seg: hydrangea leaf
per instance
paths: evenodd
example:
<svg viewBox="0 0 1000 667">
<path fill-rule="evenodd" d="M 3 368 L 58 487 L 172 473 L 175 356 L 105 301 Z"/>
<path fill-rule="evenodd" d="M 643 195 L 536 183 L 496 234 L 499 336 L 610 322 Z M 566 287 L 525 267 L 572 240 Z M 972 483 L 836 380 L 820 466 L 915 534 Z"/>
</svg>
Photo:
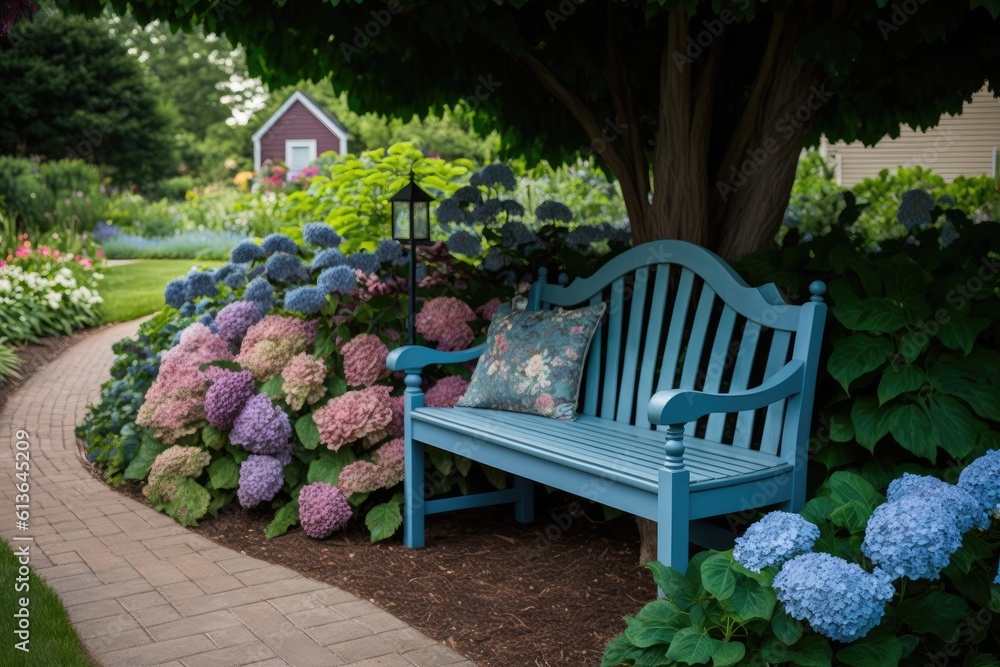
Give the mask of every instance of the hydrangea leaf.
<svg viewBox="0 0 1000 667">
<path fill-rule="evenodd" d="M 855 334 L 841 338 L 836 341 L 827 366 L 828 371 L 841 385 L 849 393 L 849 387 L 852 382 L 866 373 L 876 370 L 886 364 L 893 352 L 893 345 L 888 339 L 864 334 Z"/>
<path fill-rule="evenodd" d="M 125 479 L 134 480 L 141 480 L 147 477 L 155 459 L 169 447 L 152 436 L 148 432 L 142 439 L 138 452 L 124 471 L 124 475 Z"/>
<path fill-rule="evenodd" d="M 455 454 L 454 459 L 455 467 L 463 477 L 467 477 L 472 467 L 472 460 L 466 457 Z"/>
<path fill-rule="evenodd" d="M 215 450 L 219 450 L 223 448 L 227 441 L 227 433 L 209 425 L 202 428 L 202 440 L 206 447 Z"/>
<path fill-rule="evenodd" d="M 689 625 L 685 615 L 667 600 L 657 599 L 643 608 L 636 617 L 626 617 L 627 628 L 624 635 L 632 645 L 641 648 L 646 648 L 659 644 L 670 644 L 677 632 Z"/>
<path fill-rule="evenodd" d="M 370 509 L 365 519 L 365 524 L 371 532 L 371 539 L 372 543 L 391 537 L 402 524 L 401 501 L 391 501 L 376 506 Z"/>
<path fill-rule="evenodd" d="M 886 500 L 871 484 L 859 475 L 846 471 L 839 471 L 831 476 L 826 485 L 834 501 L 843 504 L 849 503 L 853 500 L 859 501 L 871 511 Z"/>
<path fill-rule="evenodd" d="M 946 642 L 956 641 L 958 634 L 958 623 L 970 613 L 969 605 L 960 597 L 943 591 L 935 590 L 921 596 L 905 599 L 899 606 L 897 611 L 899 618 L 914 631 L 921 634 L 932 633 Z"/>
<path fill-rule="evenodd" d="M 938 445 L 956 459 L 966 457 L 974 451 L 978 438 L 977 423 L 970 410 L 953 398 L 941 395 L 932 395 L 928 402 L 928 413 L 938 439 Z"/>
<path fill-rule="evenodd" d="M 829 434 L 830 440 L 834 442 L 848 442 L 854 439 L 855 433 L 854 427 L 849 415 L 846 412 L 830 415 Z"/>
<path fill-rule="evenodd" d="M 835 525 L 845 528 L 853 534 L 859 534 L 863 532 L 868 521 L 873 511 L 863 503 L 857 500 L 853 500 L 845 504 L 840 505 L 831 512 L 830 518 Z"/>
<path fill-rule="evenodd" d="M 227 456 L 216 456 L 208 467 L 207 470 L 211 484 L 216 489 L 232 489 L 237 487 L 239 483 L 239 465 L 231 458 Z"/>
<path fill-rule="evenodd" d="M 449 476 L 454 468 L 454 458 L 452 454 L 434 447 L 428 447 L 426 450 L 431 463 L 443 476 Z"/>
<path fill-rule="evenodd" d="M 702 583 L 707 591 L 719 599 L 727 599 L 734 594 L 736 586 L 736 577 L 732 569 L 733 557 L 731 552 L 714 553 L 704 562 L 701 569 Z"/>
<path fill-rule="evenodd" d="M 746 647 L 741 642 L 719 642 L 715 647 L 712 654 L 713 667 L 728 667 L 737 663 L 745 657 L 746 653 Z"/>
<path fill-rule="evenodd" d="M 177 486 L 172 500 L 165 506 L 164 511 L 171 516 L 182 526 L 196 526 L 198 522 L 207 512 L 211 497 L 208 491 L 200 484 L 189 478 L 182 478 L 177 482 Z"/>
<path fill-rule="evenodd" d="M 687 664 L 705 664 L 711 659 L 715 645 L 719 641 L 710 637 L 704 629 L 689 627 L 676 632 L 666 655 L 668 659 Z"/>
<path fill-rule="evenodd" d="M 811 522 L 820 525 L 829 520 L 831 513 L 835 506 L 833 499 L 828 496 L 821 496 L 809 500 L 800 512 L 800 516 Z"/>
<path fill-rule="evenodd" d="M 901 336 L 898 347 L 900 354 L 907 363 L 911 363 L 917 359 L 924 351 L 927 347 L 930 341 L 930 335 L 921 330 L 907 332 Z"/>
<path fill-rule="evenodd" d="M 666 597 L 675 605 L 684 612 L 693 604 L 693 586 L 690 580 L 674 568 L 668 567 L 656 560 L 647 564 L 646 568 L 651 571 L 655 582 Z"/>
<path fill-rule="evenodd" d="M 903 654 L 902 644 L 893 636 L 875 633 L 854 642 L 849 646 L 841 650 L 837 654 L 838 661 L 851 667 L 890 667 L 899 664 Z"/>
<path fill-rule="evenodd" d="M 965 355 L 969 354 L 972 350 L 979 333 L 992 323 L 989 319 L 968 317 L 959 319 L 951 319 L 941 322 L 935 334 L 947 348 L 958 350 L 962 350 Z"/>
<path fill-rule="evenodd" d="M 313 450 L 317 448 L 320 442 L 320 435 L 319 430 L 312 417 L 312 412 L 299 417 L 296 421 L 294 427 L 296 433 L 301 443 L 306 449 Z"/>
<path fill-rule="evenodd" d="M 765 643 L 761 648 L 760 657 L 769 663 L 779 664 L 786 663 L 792 663 L 800 667 L 831 667 L 832 661 L 832 652 L 828 643 L 824 638 L 816 635 L 812 635 L 804 638 L 798 646 L 790 648 L 775 640 Z"/>
<path fill-rule="evenodd" d="M 641 651 L 635 647 L 623 634 L 614 638 L 606 647 L 602 658 L 601 667 L 617 667 L 627 661 L 633 661 Z"/>
<path fill-rule="evenodd" d="M 350 448 L 345 447 L 335 452 L 329 450 L 323 453 L 309 465 L 306 483 L 323 482 L 336 486 L 341 470 L 347 465 L 354 462 L 356 458 Z"/>
<path fill-rule="evenodd" d="M 920 404 L 909 404 L 900 407 L 890 430 L 892 437 L 903 447 L 914 454 L 926 459 L 932 463 L 936 462 L 937 448 L 932 435 L 931 423 L 926 411 Z"/>
<path fill-rule="evenodd" d="M 297 500 L 293 500 L 283 506 L 275 513 L 275 517 L 265 530 L 265 537 L 269 539 L 279 536 L 287 532 L 288 529 L 299 522 L 299 508 Z"/>
<path fill-rule="evenodd" d="M 783 605 L 778 605 L 776 608 L 771 620 L 771 628 L 777 638 L 786 645 L 791 646 L 798 642 L 803 633 L 803 626 L 800 620 L 795 619 L 788 615 Z"/>
<path fill-rule="evenodd" d="M 913 365 L 890 365 L 883 374 L 878 385 L 877 393 L 880 406 L 903 393 L 917 391 L 924 384 L 925 374 L 921 369 Z"/>
<path fill-rule="evenodd" d="M 770 587 L 761 585 L 752 579 L 740 576 L 736 581 L 734 592 L 728 601 L 736 615 L 743 622 L 755 619 L 771 620 L 777 600 L 774 590 Z"/>
<path fill-rule="evenodd" d="M 899 303 L 894 300 L 883 297 L 869 297 L 862 299 L 854 299 L 839 303 L 831 309 L 832 314 L 846 327 L 853 331 L 870 331 L 886 333 L 894 333 L 910 322 L 910 318 Z"/>
<path fill-rule="evenodd" d="M 851 407 L 851 416 L 855 429 L 857 442 L 873 452 L 876 445 L 884 436 L 888 434 L 892 426 L 896 422 L 899 405 L 880 407 L 874 397 L 865 396 L 857 399 Z"/>
<path fill-rule="evenodd" d="M 284 379 L 280 375 L 276 375 L 267 381 L 260 387 L 260 391 L 267 394 L 274 399 L 279 399 L 283 397 L 282 387 L 284 383 Z"/>
<path fill-rule="evenodd" d="M 505 472 L 496 468 L 483 464 L 479 464 L 481 469 L 490 484 L 497 489 L 502 490 L 506 488 L 506 482 L 507 476 Z"/>
</svg>

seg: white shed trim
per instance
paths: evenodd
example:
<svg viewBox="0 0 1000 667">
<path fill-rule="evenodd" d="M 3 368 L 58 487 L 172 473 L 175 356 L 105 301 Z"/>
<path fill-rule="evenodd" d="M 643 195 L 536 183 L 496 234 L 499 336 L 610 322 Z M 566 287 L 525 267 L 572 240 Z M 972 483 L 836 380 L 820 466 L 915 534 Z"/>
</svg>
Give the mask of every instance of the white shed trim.
<svg viewBox="0 0 1000 667">
<path fill-rule="evenodd" d="M 261 139 L 295 103 L 299 102 L 333 134 L 339 138 L 339 153 L 344 156 L 347 152 L 348 133 L 345 128 L 331 119 L 329 115 L 319 107 L 308 97 L 300 91 L 295 91 L 286 101 L 252 136 L 254 151 L 254 171 L 259 171 L 262 163 L 261 146 Z"/>
</svg>

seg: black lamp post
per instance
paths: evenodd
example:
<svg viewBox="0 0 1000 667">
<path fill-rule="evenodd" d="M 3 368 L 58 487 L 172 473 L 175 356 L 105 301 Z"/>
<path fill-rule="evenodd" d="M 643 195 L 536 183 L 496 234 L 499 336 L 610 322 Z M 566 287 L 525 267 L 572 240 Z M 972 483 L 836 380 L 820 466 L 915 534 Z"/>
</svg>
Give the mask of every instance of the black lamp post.
<svg viewBox="0 0 1000 667">
<path fill-rule="evenodd" d="M 430 242 L 429 203 L 435 199 L 415 184 L 412 167 L 409 174 L 409 183 L 391 198 L 392 206 L 392 229 L 393 239 L 409 245 L 410 258 L 409 283 L 409 345 L 415 344 L 415 333 L 414 322 L 416 302 L 416 244 Z"/>
</svg>

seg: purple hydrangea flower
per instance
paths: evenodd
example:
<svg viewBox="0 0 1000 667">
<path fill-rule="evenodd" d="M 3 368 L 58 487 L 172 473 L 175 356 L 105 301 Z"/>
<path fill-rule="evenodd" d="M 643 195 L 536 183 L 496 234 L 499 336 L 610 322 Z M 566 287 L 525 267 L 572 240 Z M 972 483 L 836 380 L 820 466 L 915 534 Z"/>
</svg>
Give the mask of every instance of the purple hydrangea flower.
<svg viewBox="0 0 1000 667">
<path fill-rule="evenodd" d="M 328 224 L 321 222 L 310 222 L 305 225 L 303 229 L 303 238 L 305 242 L 311 245 L 323 248 L 332 248 L 338 246 L 342 240 L 335 230 Z"/>
<path fill-rule="evenodd" d="M 257 455 L 252 455 L 240 464 L 239 481 L 237 497 L 241 506 L 245 508 L 251 508 L 273 499 L 284 485 L 283 463 L 273 456 Z"/>
<path fill-rule="evenodd" d="M 321 482 L 315 482 L 302 487 L 298 498 L 300 522 L 304 531 L 308 536 L 319 539 L 324 538 L 346 525 L 352 515 L 352 510 L 343 492 L 337 487 Z"/>
<path fill-rule="evenodd" d="M 276 456 L 290 449 L 291 426 L 288 416 L 276 405 L 266 393 L 259 393 L 249 399 L 233 423 L 230 439 L 235 444 L 240 445 L 252 453 Z"/>
<path fill-rule="evenodd" d="M 218 314 L 215 321 L 218 334 L 228 342 L 237 344 L 242 340 L 250 326 L 256 324 L 262 318 L 259 307 L 252 301 L 236 301 L 225 306 Z"/>
<path fill-rule="evenodd" d="M 795 557 L 783 565 L 773 582 L 777 597 L 785 606 L 787 613 L 794 618 L 807 621 L 815 631 L 837 641 L 848 643 L 864 637 L 882 621 L 886 604 L 894 595 L 895 589 L 888 577 L 879 572 L 871 575 L 858 565 L 825 553 L 807 553 Z"/>
<path fill-rule="evenodd" d="M 228 430 L 233 427 L 234 421 L 244 408 L 246 404 L 255 394 L 256 390 L 251 371 L 241 371 L 237 372 L 219 368 L 211 370 L 210 376 L 213 381 L 206 393 L 205 400 L 206 417 L 209 423 L 217 429 Z"/>
<path fill-rule="evenodd" d="M 781 511 L 772 511 L 749 527 L 743 536 L 737 539 L 733 552 L 734 558 L 742 565 L 755 573 L 766 567 L 780 565 L 797 555 L 811 551 L 820 534 L 819 528 L 799 515 Z"/>
</svg>

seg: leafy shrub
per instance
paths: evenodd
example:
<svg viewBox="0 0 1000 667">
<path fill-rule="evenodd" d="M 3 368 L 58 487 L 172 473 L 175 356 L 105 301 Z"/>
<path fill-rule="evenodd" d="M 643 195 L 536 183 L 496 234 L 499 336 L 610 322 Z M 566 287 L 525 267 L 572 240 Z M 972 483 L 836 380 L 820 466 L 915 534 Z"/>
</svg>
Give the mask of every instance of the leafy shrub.
<svg viewBox="0 0 1000 667">
<path fill-rule="evenodd" d="M 144 193 L 148 199 L 153 201 L 164 199 L 171 201 L 183 201 L 189 192 L 195 188 L 196 184 L 195 179 L 190 176 L 176 176 L 159 181 L 146 187 Z"/>
<path fill-rule="evenodd" d="M 6 344 L 7 337 L 0 337 L 0 384 L 8 378 L 20 379 L 19 369 L 21 361 L 17 351 L 11 346 Z"/>
<path fill-rule="evenodd" d="M 29 232 L 36 236 L 54 231 L 73 234 L 87 230 L 106 215 L 110 203 L 100 189 L 102 176 L 96 167 L 79 160 L 66 160 L 43 162 L 34 162 L 26 159 L 0 156 L 0 194 L 9 209 L 20 221 L 18 232 Z"/>
<path fill-rule="evenodd" d="M 994 450 L 972 463 L 955 487 L 931 477 L 902 476 L 890 485 L 888 500 L 860 476 L 845 471 L 834 474 L 798 517 L 790 515 L 812 531 L 805 543 L 789 539 L 786 518 L 768 515 L 737 542 L 735 551 L 698 553 L 690 562 L 686 576 L 655 562 L 648 566 L 664 595 L 627 620 L 627 629 L 608 646 L 601 666 L 696 664 L 825 667 L 836 664 L 858 667 L 920 666 L 951 661 L 968 665 L 995 665 L 1000 643 L 990 621 L 1000 610 L 1000 577 L 997 573 L 1000 528 L 994 518 L 1000 498 L 1000 451 Z"/>
<path fill-rule="evenodd" d="M 44 336 L 65 334 L 100 323 L 100 305 L 103 301 L 97 291 L 98 281 L 104 276 L 93 270 L 91 259 L 53 251 L 44 245 L 32 250 L 30 241 L 24 241 L 6 261 L 0 262 L 0 329 L 8 339 L 17 344 L 35 341 Z"/>
<path fill-rule="evenodd" d="M 101 242 L 101 247 L 107 258 L 115 259 L 226 259 L 234 245 L 245 238 L 242 234 L 231 232 L 192 231 L 179 233 L 172 236 L 147 238 L 130 234 L 121 234 L 113 235 Z"/>
</svg>

